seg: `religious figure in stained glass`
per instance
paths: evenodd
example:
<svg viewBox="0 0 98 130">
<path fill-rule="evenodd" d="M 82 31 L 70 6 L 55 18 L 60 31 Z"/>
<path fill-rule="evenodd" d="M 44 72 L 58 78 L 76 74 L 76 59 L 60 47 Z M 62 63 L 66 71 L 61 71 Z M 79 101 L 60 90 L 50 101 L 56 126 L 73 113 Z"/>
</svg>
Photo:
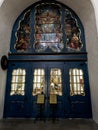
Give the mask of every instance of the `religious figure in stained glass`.
<svg viewBox="0 0 98 130">
<path fill-rule="evenodd" d="M 61 96 L 62 96 L 62 78 L 61 80 L 62 75 L 61 70 L 57 68 L 53 68 L 52 70 L 51 68 L 50 77 L 50 94 L 55 94 Z"/>
<path fill-rule="evenodd" d="M 81 44 L 77 35 L 75 34 L 74 33 L 71 39 L 70 46 L 70 48 L 75 49 L 78 51 L 79 49 L 80 51 L 81 45 Z"/>
<path fill-rule="evenodd" d="M 78 24 L 77 20 L 73 17 L 71 13 L 66 9 L 65 12 L 65 27 L 66 41 L 66 46 L 68 49 L 68 51 L 80 51 L 83 46 L 83 45 L 80 38 L 81 32 L 79 27 Z"/>
<path fill-rule="evenodd" d="M 79 24 L 78 19 L 74 17 L 72 12 L 66 8 L 63 10 L 61 5 L 60 4 L 48 3 L 40 3 L 42 4 L 38 4 L 35 8 L 34 17 L 33 21 L 31 21 L 32 17 L 31 9 L 30 9 L 24 13 L 23 17 L 21 19 L 18 24 L 17 30 L 15 34 L 16 40 L 14 47 L 14 49 L 18 52 L 36 52 L 34 53 L 47 52 L 51 53 L 54 52 L 58 52 L 56 53 L 64 52 L 67 50 L 67 52 L 79 52 L 81 51 L 83 47 L 83 42 L 82 44 L 83 39 L 81 39 L 81 28 Z M 33 24 L 31 23 L 34 22 Z M 29 42 L 31 41 L 32 43 Z M 32 31 L 31 29 L 32 27 Z M 66 47 L 67 49 L 65 49 Z M 64 24 L 61 24 L 62 23 Z"/>
<path fill-rule="evenodd" d="M 43 52 L 48 48 L 52 50 L 54 52 L 61 52 L 64 46 L 63 43 L 62 39 L 62 35 L 61 18 L 61 14 L 60 7 L 55 5 L 49 6 L 51 5 L 47 4 L 45 5 L 40 5 L 36 7 L 35 20 L 35 38 L 34 47 L 35 51 L 39 52 Z"/>
<path fill-rule="evenodd" d="M 22 52 L 27 51 L 28 47 L 30 47 L 30 31 L 31 33 L 30 26 L 30 11 L 28 11 L 24 16 L 24 18 L 20 21 L 18 29 L 16 33 L 16 38 L 17 38 L 15 46 L 14 45 L 15 49 L 19 52 Z"/>
</svg>

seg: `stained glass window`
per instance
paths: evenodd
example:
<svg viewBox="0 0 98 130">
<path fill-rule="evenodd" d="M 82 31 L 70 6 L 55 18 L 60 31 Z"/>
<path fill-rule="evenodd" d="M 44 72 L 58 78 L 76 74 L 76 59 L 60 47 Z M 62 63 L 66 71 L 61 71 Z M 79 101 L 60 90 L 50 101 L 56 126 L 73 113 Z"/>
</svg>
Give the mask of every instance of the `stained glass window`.
<svg viewBox="0 0 98 130">
<path fill-rule="evenodd" d="M 76 95 L 85 95 L 84 88 L 84 83 L 83 70 L 79 69 L 74 68 L 76 69 L 70 69 L 69 73 L 70 77 L 70 94 L 71 96 Z"/>
<path fill-rule="evenodd" d="M 54 52 L 61 52 L 64 46 L 63 44 L 62 35 L 61 17 L 61 10 L 60 6 L 52 4 L 52 5 L 47 4 L 44 4 L 40 5 L 36 7 L 35 20 L 35 34 L 34 49 L 38 52 L 43 52 L 48 48 Z"/>
<path fill-rule="evenodd" d="M 45 93 L 45 73 L 44 69 L 42 69 L 38 68 L 40 69 L 35 69 L 34 72 L 33 87 L 33 90 L 32 95 L 34 96 L 40 94 Z"/>
<path fill-rule="evenodd" d="M 33 7 L 35 8 L 31 7 L 26 11 L 21 16 L 18 21 L 18 24 L 15 25 L 15 29 L 16 31 L 14 35 L 15 42 L 12 38 L 12 44 L 14 42 L 14 50 L 18 52 L 22 52 L 39 53 L 49 52 L 48 53 L 56 52 L 54 53 L 71 52 L 78 52 L 83 51 L 84 44 L 83 33 L 82 28 L 83 28 L 81 23 L 77 16 L 69 9 L 66 7 L 62 5 L 51 2 L 43 2 Z"/>
<path fill-rule="evenodd" d="M 65 27 L 66 41 L 66 46 L 69 52 L 70 51 L 80 51 L 83 46 L 83 44 L 82 44 L 80 36 L 81 36 L 81 31 L 79 26 L 78 23 L 77 19 L 74 18 L 69 10 L 65 9 Z"/>
<path fill-rule="evenodd" d="M 16 42 L 14 48 L 19 52 L 23 52 L 29 50 L 27 49 L 31 47 L 30 40 L 30 31 L 31 33 L 30 24 L 30 13 L 31 11 L 30 10 L 28 11 L 24 14 L 23 18 L 19 23 L 18 28 L 16 34 Z"/>
<path fill-rule="evenodd" d="M 10 94 L 11 95 L 25 95 L 25 90 L 24 92 L 25 88 L 25 79 L 26 73 L 25 69 L 14 69 L 12 73 L 11 89 Z"/>
<path fill-rule="evenodd" d="M 52 70 L 51 68 L 50 75 L 50 94 L 56 94 L 60 96 L 62 95 L 62 75 L 61 70 L 57 68 L 53 68 Z"/>
</svg>

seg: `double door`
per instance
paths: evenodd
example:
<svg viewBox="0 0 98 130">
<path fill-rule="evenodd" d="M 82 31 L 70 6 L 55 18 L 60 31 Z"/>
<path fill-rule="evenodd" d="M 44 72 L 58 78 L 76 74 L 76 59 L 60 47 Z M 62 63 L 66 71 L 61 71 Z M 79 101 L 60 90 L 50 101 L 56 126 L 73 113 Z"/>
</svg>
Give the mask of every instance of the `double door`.
<svg viewBox="0 0 98 130">
<path fill-rule="evenodd" d="M 63 93 L 63 63 L 60 63 L 51 62 L 47 63 L 38 63 L 33 64 L 33 68 L 32 81 L 32 86 L 33 86 L 31 102 L 32 106 L 32 117 L 40 116 L 40 115 L 47 118 L 56 117 L 63 117 L 64 115 L 64 110 Z M 44 103 L 40 103 L 42 99 L 40 98 L 42 97 L 38 95 L 44 95 L 44 102 L 42 101 Z"/>
<path fill-rule="evenodd" d="M 76 62 L 10 62 L 9 64 L 7 78 L 6 93 L 5 98 L 4 117 L 33 118 L 39 117 L 50 118 L 54 117 L 55 118 L 72 118 L 77 117 L 82 118 L 87 117 L 91 117 L 91 111 L 90 94 L 88 76 L 87 67 L 86 63 Z"/>
</svg>

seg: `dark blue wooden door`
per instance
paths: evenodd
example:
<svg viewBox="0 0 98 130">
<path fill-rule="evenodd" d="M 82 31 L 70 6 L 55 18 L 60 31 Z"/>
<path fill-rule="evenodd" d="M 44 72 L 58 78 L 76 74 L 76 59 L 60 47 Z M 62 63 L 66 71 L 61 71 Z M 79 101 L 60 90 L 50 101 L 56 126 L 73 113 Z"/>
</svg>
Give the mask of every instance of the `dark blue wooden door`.
<svg viewBox="0 0 98 130">
<path fill-rule="evenodd" d="M 51 62 L 45 62 L 43 63 L 38 63 L 32 64 L 32 91 L 32 98 L 31 102 L 32 106 L 31 112 L 32 110 L 32 117 L 36 117 L 40 116 L 40 107 L 44 107 L 43 108 L 41 112 L 43 117 L 47 118 L 58 117 L 63 117 L 64 115 L 64 111 L 63 94 L 63 63 Z M 41 95 L 41 91 L 45 96 L 45 101 L 43 105 L 42 103 L 42 106 L 37 103 L 37 98 L 40 93 Z M 56 95 L 57 103 L 51 103 L 51 95 Z"/>
<path fill-rule="evenodd" d="M 90 92 L 87 64 L 83 62 L 31 62 L 14 62 L 10 62 L 9 65 L 7 79 L 5 103 L 4 113 L 4 117 L 15 117 L 36 118 L 42 116 L 40 117 L 49 118 L 79 118 L 90 118 L 92 115 L 91 109 Z M 38 95 L 42 95 L 40 94 L 44 94 L 44 102 L 43 104 L 39 104 L 37 100 L 38 100 Z M 58 101 L 54 103 L 52 102 L 51 104 L 51 98 L 53 99 L 54 98 Z"/>
<path fill-rule="evenodd" d="M 88 71 L 87 64 L 83 62 L 65 62 L 64 69 L 65 67 L 66 73 L 67 74 L 65 74 L 67 78 L 66 79 L 66 83 L 67 91 L 65 91 L 65 93 L 67 92 L 67 97 L 66 99 L 68 103 L 68 108 L 69 114 L 68 116 L 72 118 L 91 118 L 92 116 L 91 104 L 90 93 L 89 79 L 88 75 Z"/>
<path fill-rule="evenodd" d="M 28 68 L 29 64 L 28 63 L 14 62 L 10 62 L 9 64 L 7 78 L 6 91 L 5 102 L 4 113 L 4 117 L 29 117 L 29 109 L 28 111 L 29 106 L 30 96 L 28 95 L 30 95 L 29 91 L 30 93 L 29 78 L 29 72 Z"/>
</svg>

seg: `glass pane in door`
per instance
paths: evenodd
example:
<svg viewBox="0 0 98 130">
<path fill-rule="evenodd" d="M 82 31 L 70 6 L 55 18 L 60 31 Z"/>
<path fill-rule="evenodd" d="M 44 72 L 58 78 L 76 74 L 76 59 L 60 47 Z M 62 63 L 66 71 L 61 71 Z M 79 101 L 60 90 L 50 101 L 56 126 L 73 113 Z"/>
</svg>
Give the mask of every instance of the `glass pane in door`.
<svg viewBox="0 0 98 130">
<path fill-rule="evenodd" d="M 17 95 L 19 95 L 24 96 L 25 94 L 25 79 L 26 73 L 25 69 L 17 68 L 19 69 L 14 69 L 12 73 L 12 77 L 11 86 L 10 96 Z"/>
<path fill-rule="evenodd" d="M 61 69 L 56 68 L 52 68 L 50 71 L 50 94 L 55 94 L 61 96 L 62 96 L 62 76 Z"/>
<path fill-rule="evenodd" d="M 70 95 L 72 96 L 76 95 L 80 95 L 85 96 L 84 87 L 84 77 L 83 70 L 82 69 L 74 68 L 75 69 L 70 69 L 69 73 L 70 79 Z"/>
<path fill-rule="evenodd" d="M 35 69 L 34 72 L 33 87 L 33 90 L 32 95 L 34 96 L 40 94 L 45 93 L 45 71 L 46 70 L 42 69 L 38 68 L 40 69 Z"/>
</svg>

